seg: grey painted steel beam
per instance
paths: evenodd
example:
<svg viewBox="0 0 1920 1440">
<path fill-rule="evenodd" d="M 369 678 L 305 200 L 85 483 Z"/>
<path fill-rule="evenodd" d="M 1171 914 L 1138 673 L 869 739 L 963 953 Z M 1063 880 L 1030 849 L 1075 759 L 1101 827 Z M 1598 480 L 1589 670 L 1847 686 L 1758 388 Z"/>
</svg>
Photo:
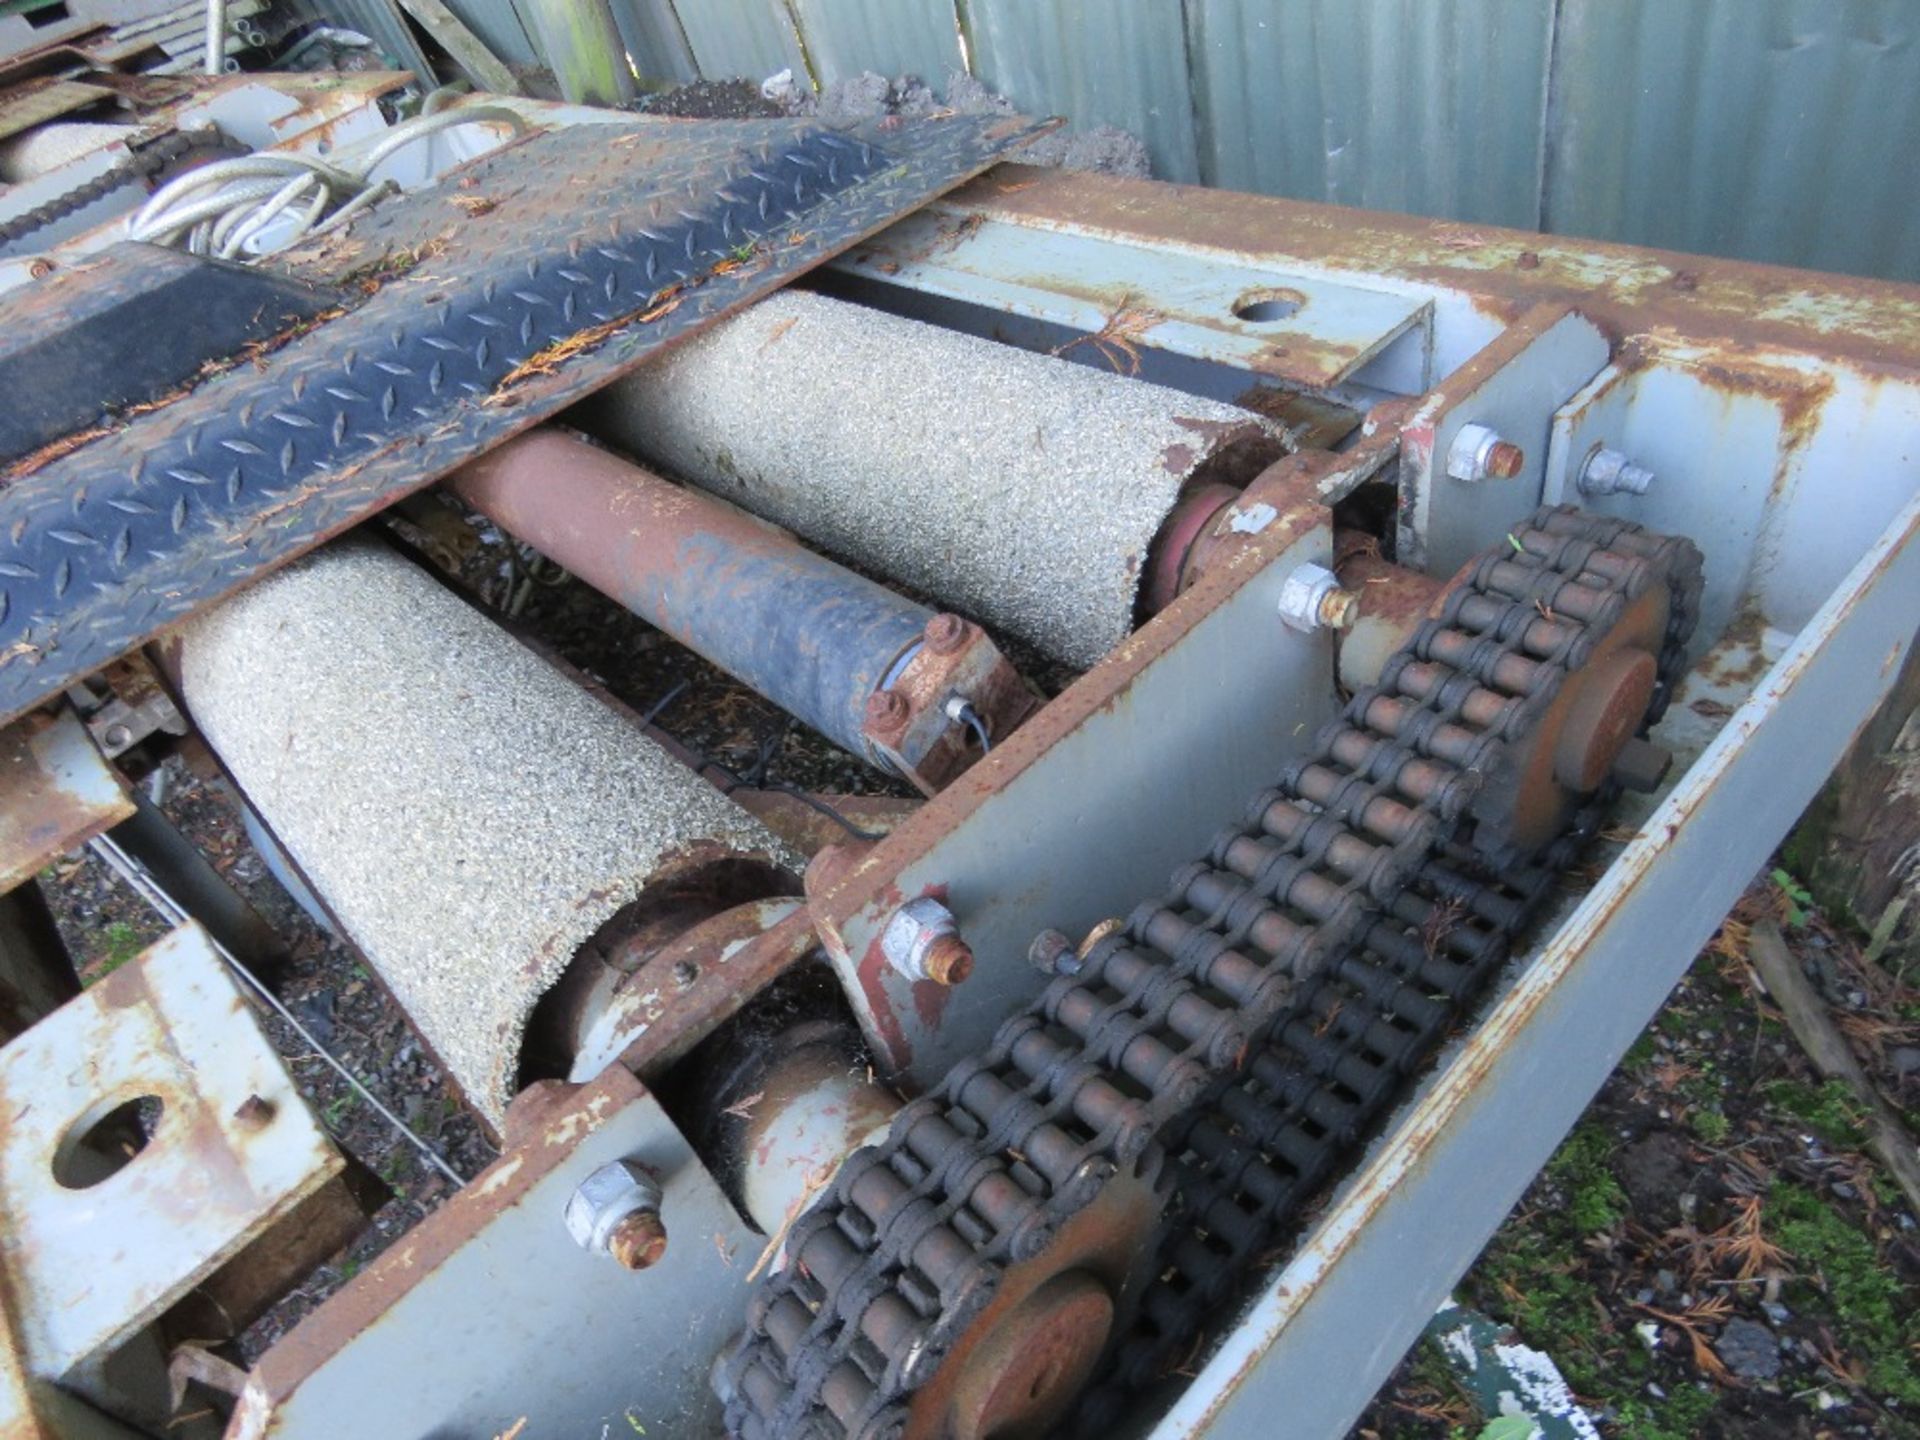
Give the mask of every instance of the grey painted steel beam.
<svg viewBox="0 0 1920 1440">
<path fill-rule="evenodd" d="M 1642 827 L 1603 878 L 1522 969 L 1516 982 L 1391 1130 L 1158 1427 L 1154 1440 L 1205 1435 L 1211 1440 L 1326 1440 L 1343 1435 L 1512 1206 L 1842 753 L 1859 719 L 1884 695 L 1911 640 L 1920 602 L 1920 499 L 1915 499 L 1879 539 Z"/>
</svg>

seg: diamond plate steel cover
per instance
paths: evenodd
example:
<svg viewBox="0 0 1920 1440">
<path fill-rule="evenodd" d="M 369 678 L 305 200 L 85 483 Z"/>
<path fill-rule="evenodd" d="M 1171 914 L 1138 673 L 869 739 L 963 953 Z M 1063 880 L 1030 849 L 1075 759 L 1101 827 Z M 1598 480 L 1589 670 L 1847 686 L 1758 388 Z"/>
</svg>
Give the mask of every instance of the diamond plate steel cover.
<svg viewBox="0 0 1920 1440">
<path fill-rule="evenodd" d="M 74 451 L 17 476 L 0 496 L 0 718 L 11 718 L 262 572 L 285 562 L 639 364 L 653 352 L 774 288 L 982 169 L 1037 128 L 1023 118 L 957 117 L 888 129 L 884 121 L 840 131 L 798 122 L 657 122 L 630 127 L 580 126 L 538 134 L 481 160 L 437 186 L 393 201 L 297 262 L 304 277 L 352 282 L 369 296 L 357 308 Z"/>
</svg>

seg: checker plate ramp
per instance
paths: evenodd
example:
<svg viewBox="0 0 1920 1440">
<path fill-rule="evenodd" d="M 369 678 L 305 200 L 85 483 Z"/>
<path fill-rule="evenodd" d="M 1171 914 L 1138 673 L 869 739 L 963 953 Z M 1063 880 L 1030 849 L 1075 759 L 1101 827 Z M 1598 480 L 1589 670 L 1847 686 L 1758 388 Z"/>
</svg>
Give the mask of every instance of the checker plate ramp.
<svg viewBox="0 0 1920 1440">
<path fill-rule="evenodd" d="M 1041 126 L 1017 117 L 956 117 L 887 130 L 879 122 L 837 130 L 802 122 L 656 122 L 633 126 L 583 125 L 531 135 L 410 196 L 396 197 L 295 263 L 305 278 L 349 281 L 399 261 L 406 273 L 346 289 L 373 292 L 354 310 L 15 480 L 0 495 L 0 718 L 12 718 L 259 574 L 287 561 L 624 373 L 664 346 L 755 299 L 976 173 Z"/>
</svg>

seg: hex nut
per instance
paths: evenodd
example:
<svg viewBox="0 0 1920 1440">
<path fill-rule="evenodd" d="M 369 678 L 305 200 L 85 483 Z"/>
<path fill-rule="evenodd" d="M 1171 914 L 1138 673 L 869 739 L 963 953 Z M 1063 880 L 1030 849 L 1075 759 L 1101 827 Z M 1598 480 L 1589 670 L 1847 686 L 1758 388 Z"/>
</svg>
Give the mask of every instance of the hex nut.
<svg viewBox="0 0 1920 1440">
<path fill-rule="evenodd" d="M 1446 460 L 1446 473 L 1455 480 L 1471 483 L 1492 479 L 1510 479 L 1518 475 L 1525 466 L 1525 453 L 1522 448 L 1505 439 L 1491 427 L 1470 422 L 1457 431 L 1448 449 Z"/>
<path fill-rule="evenodd" d="M 1323 566 L 1310 563 L 1297 566 L 1283 582 L 1277 609 L 1282 621 L 1291 628 L 1307 634 L 1322 628 L 1344 629 L 1352 623 L 1356 607 L 1351 593 L 1342 589 L 1335 574 Z"/>
<path fill-rule="evenodd" d="M 973 955 L 958 934 L 956 920 L 944 904 L 930 896 L 917 898 L 900 907 L 890 919 L 881 937 L 882 952 L 893 969 L 912 980 L 931 980 L 943 985 L 960 984 L 972 971 Z"/>
<path fill-rule="evenodd" d="M 878 731 L 891 731 L 897 729 L 907 721 L 909 709 L 908 703 L 902 695 L 892 690 L 883 689 L 872 692 L 868 697 L 865 706 L 865 720 L 867 725 Z"/>
<path fill-rule="evenodd" d="M 582 1181 L 566 1204 L 564 1219 L 570 1237 L 584 1250 L 613 1255 L 629 1268 L 642 1268 L 656 1260 L 665 1243 L 665 1231 L 658 1214 L 663 1192 L 652 1176 L 634 1161 L 620 1160 L 600 1166 Z M 629 1259 L 652 1255 L 641 1265 L 631 1265 Z M 618 1253 L 614 1247 L 617 1235 L 621 1241 Z M 651 1215 L 651 1222 L 636 1218 Z"/>
</svg>

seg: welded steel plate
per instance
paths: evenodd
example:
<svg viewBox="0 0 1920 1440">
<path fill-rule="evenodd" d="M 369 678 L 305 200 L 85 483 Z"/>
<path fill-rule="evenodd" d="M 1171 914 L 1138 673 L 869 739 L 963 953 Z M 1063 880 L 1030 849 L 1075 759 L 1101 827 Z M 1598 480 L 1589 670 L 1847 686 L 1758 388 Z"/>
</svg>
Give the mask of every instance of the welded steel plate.
<svg viewBox="0 0 1920 1440">
<path fill-rule="evenodd" d="M 122 1342 L 340 1173 L 345 1164 L 299 1096 L 280 1058 L 246 1014 L 246 1005 L 202 930 L 190 925 L 174 932 L 0 1049 L 0 1103 L 9 1122 L 0 1136 L 0 1210 L 8 1219 L 0 1244 L 0 1274 L 14 1309 L 24 1359 L 31 1372 L 53 1379 Z"/>
<path fill-rule="evenodd" d="M 346 281 L 367 298 L 353 310 L 14 480 L 0 496 L 0 718 L 16 714 L 260 573 L 291 558 L 638 364 L 653 352 L 788 280 L 981 169 L 1036 127 L 1011 117 L 956 117 L 887 130 L 882 121 L 841 131 L 802 122 L 650 122 L 623 129 L 590 125 L 535 134 L 420 192 L 389 203 L 299 267 L 305 277 Z"/>
<path fill-rule="evenodd" d="M 63 712 L 57 716 L 30 716 L 0 733 L 0 894 L 9 891 L 37 874 L 45 865 L 133 814 L 136 808 L 118 771 L 104 759 L 84 725 L 72 712 Z"/>
</svg>

